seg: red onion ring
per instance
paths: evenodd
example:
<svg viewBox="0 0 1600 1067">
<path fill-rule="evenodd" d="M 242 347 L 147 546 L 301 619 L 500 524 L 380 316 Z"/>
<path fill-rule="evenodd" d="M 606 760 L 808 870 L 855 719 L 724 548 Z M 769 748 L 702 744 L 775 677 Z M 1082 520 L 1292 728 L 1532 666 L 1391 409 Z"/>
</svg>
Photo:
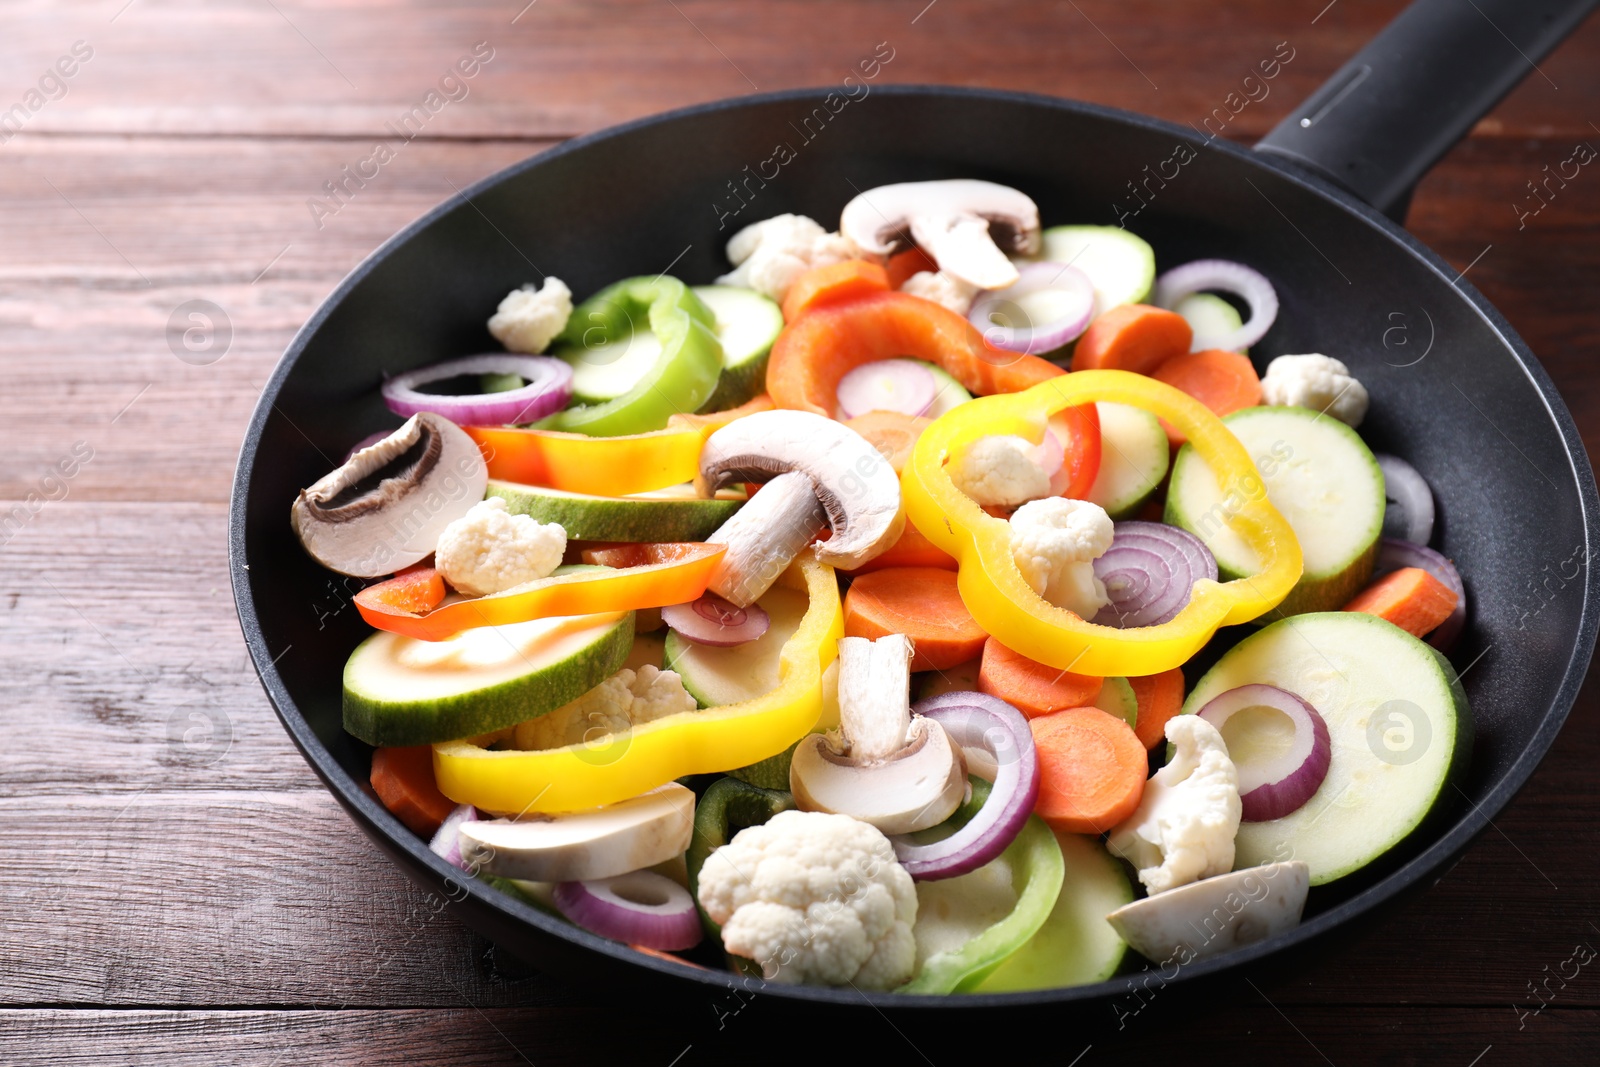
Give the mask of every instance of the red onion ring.
<svg viewBox="0 0 1600 1067">
<path fill-rule="evenodd" d="M 1435 517 L 1435 505 L 1432 492 L 1427 482 L 1414 467 L 1405 461 L 1389 454 L 1375 453 L 1375 458 L 1384 476 L 1386 497 L 1390 505 L 1385 512 L 1384 533 L 1420 545 L 1427 545 L 1431 538 Z M 1392 515 L 1397 508 L 1401 514 L 1400 520 L 1393 520 Z"/>
<path fill-rule="evenodd" d="M 463 870 L 467 870 L 468 866 L 463 860 L 461 853 L 459 827 L 466 822 L 479 821 L 479 815 L 472 805 L 460 805 L 447 816 L 429 843 L 429 849 L 447 862 Z"/>
<path fill-rule="evenodd" d="M 1381 542 L 1373 574 L 1374 579 L 1390 572 L 1409 567 L 1420 567 L 1457 593 L 1458 601 L 1455 610 L 1426 639 L 1431 646 L 1448 655 L 1465 626 L 1467 610 L 1467 596 L 1461 577 L 1452 563 L 1439 553 L 1425 546 L 1385 537 Z"/>
<path fill-rule="evenodd" d="M 1171 620 L 1189 601 L 1195 581 L 1203 578 L 1218 579 L 1217 561 L 1198 538 L 1178 528 L 1155 522 L 1129 521 L 1115 524 L 1112 545 L 1093 565 L 1094 574 L 1105 584 L 1110 601 L 1094 618 L 1096 624 L 1124 628 L 1157 625 Z"/>
<path fill-rule="evenodd" d="M 1201 291 L 1219 291 L 1237 295 L 1249 305 L 1250 315 L 1238 330 L 1218 336 L 1194 336 L 1190 351 L 1217 349 L 1231 351 L 1246 348 L 1260 340 L 1270 328 L 1278 314 L 1279 302 L 1275 290 L 1267 278 L 1250 267 L 1231 261 L 1217 259 L 1195 260 L 1170 270 L 1156 278 L 1153 301 L 1158 306 L 1170 310 L 1184 297 Z"/>
<path fill-rule="evenodd" d="M 611 878 L 557 883 L 552 890 L 555 907 L 572 922 L 603 937 L 660 951 L 689 949 L 700 942 L 702 929 L 694 901 L 685 887 L 657 872 L 640 870 Z"/>
<path fill-rule="evenodd" d="M 990 862 L 1010 845 L 1025 824 L 1034 807 L 1040 785 L 1032 735 L 1025 717 L 1012 704 L 979 692 L 953 692 L 926 699 L 913 707 L 912 711 L 940 723 L 955 745 L 981 750 L 993 758 L 996 768 L 991 794 L 977 815 L 948 839 L 930 844 L 918 844 L 907 834 L 890 838 L 901 865 L 917 880 L 930 881 L 959 876 Z"/>
<path fill-rule="evenodd" d="M 926 415 L 937 395 L 937 384 L 926 366 L 909 359 L 884 359 L 863 364 L 844 374 L 837 387 L 836 396 L 841 413 L 848 419 L 876 410 L 892 411 L 914 417 Z"/>
<path fill-rule="evenodd" d="M 730 647 L 746 643 L 762 636 L 769 629 L 770 621 L 768 613 L 756 603 L 742 608 L 710 592 L 691 602 L 661 608 L 662 619 L 668 627 L 690 642 L 715 647 Z"/>
<path fill-rule="evenodd" d="M 572 396 L 572 367 L 564 361 L 550 357 L 503 354 L 485 354 L 443 362 L 395 376 L 384 383 L 382 394 L 389 409 L 403 418 L 424 411 L 436 413 L 460 425 L 501 425 L 532 422 L 565 407 Z M 502 392 L 458 396 L 420 392 L 419 386 L 456 377 L 486 374 L 516 374 L 528 383 L 521 388 Z"/>
<path fill-rule="evenodd" d="M 1211 700 L 1197 713 L 1220 731 L 1233 714 L 1251 707 L 1269 707 L 1289 717 L 1296 733 L 1288 753 L 1256 763 L 1243 763 L 1236 757 L 1243 822 L 1263 822 L 1281 818 L 1302 807 L 1320 788 L 1331 765 L 1331 739 L 1325 722 L 1315 708 L 1295 694 L 1268 684 L 1249 684 L 1229 690 Z"/>
<path fill-rule="evenodd" d="M 968 310 L 968 319 L 990 344 L 1001 349 L 1027 354 L 1037 354 L 1055 350 L 1077 338 L 1087 327 L 1093 315 L 1095 296 L 1093 284 L 1085 273 L 1071 265 L 1049 262 L 1037 262 L 1021 266 L 1018 281 L 1005 288 L 981 293 Z M 1054 294 L 1061 307 L 1051 309 L 1056 317 L 1036 323 L 1021 301 L 1045 293 Z M 994 321 L 997 314 L 1004 318 L 1018 318 L 1023 321 L 1015 325 L 1003 325 Z"/>
</svg>

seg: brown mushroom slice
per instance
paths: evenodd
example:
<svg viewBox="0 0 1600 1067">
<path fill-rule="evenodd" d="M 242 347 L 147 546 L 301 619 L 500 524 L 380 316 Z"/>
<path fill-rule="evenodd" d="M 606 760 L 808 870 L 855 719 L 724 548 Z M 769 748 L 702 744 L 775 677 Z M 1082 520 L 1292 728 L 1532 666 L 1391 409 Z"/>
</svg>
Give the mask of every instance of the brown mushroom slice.
<svg viewBox="0 0 1600 1067">
<path fill-rule="evenodd" d="M 1041 242 L 1038 206 L 1025 193 L 996 183 L 969 178 L 892 184 L 867 190 L 848 202 L 841 215 L 840 232 L 865 253 L 887 256 L 914 243 L 938 263 L 942 272 L 982 289 L 999 289 L 1017 282 L 1020 273 L 1007 255 L 1037 255 Z"/>
<path fill-rule="evenodd" d="M 934 827 L 948 818 L 965 799 L 967 782 L 963 756 L 939 723 L 920 716 L 912 718 L 909 708 L 909 666 L 912 644 L 904 635 L 892 634 L 876 640 L 848 637 L 839 641 L 839 692 L 841 727 L 837 734 L 810 734 L 797 746 L 790 764 L 790 787 L 799 809 L 849 815 L 874 826 L 888 836 Z"/>
<path fill-rule="evenodd" d="M 1107 920 L 1133 949 L 1154 962 L 1181 959 L 1187 961 L 1255 943 L 1294 927 L 1300 921 L 1309 888 L 1309 867 L 1304 861 L 1289 861 L 1248 868 L 1194 882 L 1135 901 L 1108 914 Z"/>
<path fill-rule="evenodd" d="M 344 464 L 301 492 L 291 508 L 291 525 L 309 554 L 328 569 L 358 577 L 378 577 L 418 562 L 432 552 L 443 529 L 484 497 L 488 470 L 478 446 L 461 428 L 439 415 L 425 412 L 415 415 L 388 437 L 356 452 Z"/>
<path fill-rule="evenodd" d="M 875 448 L 854 430 L 822 415 L 794 410 L 773 410 L 745 416 L 710 434 L 702 451 L 696 485 L 702 497 L 735 482 L 768 482 L 792 471 L 807 475 L 833 535 L 815 548 L 818 561 L 843 569 L 856 568 L 891 547 L 904 529 L 898 476 Z M 804 546 L 792 523 L 772 526 L 739 551 L 767 560 L 775 578 Z M 732 525 L 765 495 L 765 490 L 725 525 Z M 742 560 L 735 559 L 726 564 L 743 570 Z M 724 544 L 717 532 L 707 541 Z"/>
</svg>

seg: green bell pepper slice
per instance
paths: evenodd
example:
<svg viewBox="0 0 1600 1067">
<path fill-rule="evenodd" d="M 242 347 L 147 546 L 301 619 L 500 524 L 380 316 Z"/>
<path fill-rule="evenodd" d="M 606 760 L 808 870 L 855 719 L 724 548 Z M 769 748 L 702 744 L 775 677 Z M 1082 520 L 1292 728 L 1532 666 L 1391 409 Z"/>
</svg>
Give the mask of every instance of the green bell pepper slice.
<svg viewBox="0 0 1600 1067">
<path fill-rule="evenodd" d="M 984 867 L 954 878 L 917 883 L 919 906 L 915 931 L 920 957 L 929 948 L 918 975 L 896 992 L 918 994 L 943 994 L 973 991 L 1013 953 L 1028 943 L 1045 923 L 1055 905 L 1065 877 L 1065 863 L 1055 835 L 1037 816 L 1030 816 L 1022 830 L 1002 854 Z M 946 822 L 928 834 L 954 832 L 974 816 L 989 796 L 990 783 L 972 777 L 972 797 Z M 996 917 L 996 903 L 1013 892 L 1015 897 L 1009 911 Z"/>
<path fill-rule="evenodd" d="M 595 346 L 626 340 L 644 322 L 662 345 L 660 357 L 627 391 L 611 400 L 568 408 L 538 423 L 539 428 L 599 436 L 618 436 L 664 430 L 670 415 L 695 412 L 714 391 L 722 371 L 724 352 L 715 331 L 715 319 L 711 311 L 682 281 L 664 276 L 627 278 L 600 291 L 576 307 L 557 343 L 563 348 L 552 353 L 571 362 Z"/>
<path fill-rule="evenodd" d="M 696 806 L 691 841 L 686 856 L 689 892 L 694 898 L 703 926 L 711 937 L 720 939 L 720 926 L 710 919 L 698 900 L 698 876 L 708 858 L 714 850 L 726 844 L 740 830 L 765 823 L 778 813 L 794 809 L 796 805 L 790 792 L 764 788 L 733 777 L 722 777 L 708 787 Z"/>
</svg>

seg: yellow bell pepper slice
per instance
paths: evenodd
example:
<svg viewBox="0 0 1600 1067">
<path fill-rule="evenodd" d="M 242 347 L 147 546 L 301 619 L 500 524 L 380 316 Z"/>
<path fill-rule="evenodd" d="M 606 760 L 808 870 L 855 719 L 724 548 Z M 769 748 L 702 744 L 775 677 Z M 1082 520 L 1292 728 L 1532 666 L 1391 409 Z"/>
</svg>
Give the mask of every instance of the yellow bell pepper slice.
<svg viewBox="0 0 1600 1067">
<path fill-rule="evenodd" d="M 822 674 L 836 657 L 838 640 L 843 634 L 843 617 L 835 574 L 808 550 L 778 579 L 778 584 L 808 593 L 809 605 L 798 628 L 780 650 L 779 687 L 753 700 L 669 716 L 590 743 L 537 751 L 489 750 L 464 740 L 434 745 L 434 766 L 438 787 L 448 798 L 492 812 L 510 814 L 572 811 L 624 800 L 686 775 L 724 771 L 754 763 L 782 752 L 814 728 L 823 708 Z"/>
<path fill-rule="evenodd" d="M 1150 377 L 1119 370 L 1089 370 L 1050 379 L 1021 392 L 982 397 L 954 408 L 925 429 L 901 478 L 907 516 L 920 532 L 959 561 L 958 590 L 976 622 L 1011 650 L 1057 668 L 1094 676 L 1146 676 L 1177 667 L 1194 655 L 1221 626 L 1247 622 L 1274 608 L 1290 592 L 1303 571 L 1301 548 L 1288 522 L 1269 501 L 1265 486 L 1245 448 L 1213 413 L 1197 400 Z M 953 483 L 945 467 L 949 459 L 977 437 L 1014 434 L 1039 442 L 1049 415 L 1066 407 L 1101 401 L 1127 404 L 1152 412 L 1180 430 L 1216 474 L 1223 493 L 1220 518 L 1258 552 L 1263 568 L 1257 575 L 1220 584 L 1207 578 L 1196 582 L 1189 602 L 1169 623 L 1121 630 L 1087 622 L 1072 612 L 1049 604 L 1026 582 L 1012 559 L 1009 522 L 988 515 Z"/>
</svg>

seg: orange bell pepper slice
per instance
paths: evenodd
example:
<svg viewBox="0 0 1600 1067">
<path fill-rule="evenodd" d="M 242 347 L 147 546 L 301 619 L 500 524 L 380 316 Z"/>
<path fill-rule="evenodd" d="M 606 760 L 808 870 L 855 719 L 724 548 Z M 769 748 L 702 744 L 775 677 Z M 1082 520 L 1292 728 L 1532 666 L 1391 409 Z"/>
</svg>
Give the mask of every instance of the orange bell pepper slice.
<svg viewBox="0 0 1600 1067">
<path fill-rule="evenodd" d="M 625 546 L 625 563 L 618 569 L 573 572 L 529 582 L 501 593 L 447 603 L 425 612 L 407 610 L 403 598 L 384 588 L 401 580 L 396 578 L 363 590 L 353 598 L 362 617 L 373 627 L 423 640 L 440 641 L 475 627 L 507 625 L 547 617 L 584 615 L 672 605 L 692 601 L 702 595 L 726 546 L 706 543 L 662 543 Z"/>
</svg>

